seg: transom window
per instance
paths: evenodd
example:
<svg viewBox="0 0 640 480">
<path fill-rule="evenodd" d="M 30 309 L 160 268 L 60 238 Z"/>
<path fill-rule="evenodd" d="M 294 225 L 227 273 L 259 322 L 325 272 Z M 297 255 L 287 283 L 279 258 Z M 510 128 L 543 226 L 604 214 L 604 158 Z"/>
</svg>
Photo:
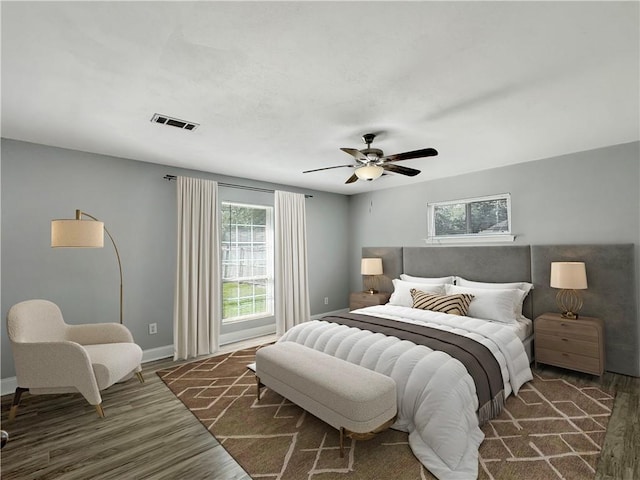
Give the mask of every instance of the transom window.
<svg viewBox="0 0 640 480">
<path fill-rule="evenodd" d="M 511 204 L 510 193 L 498 195 L 432 203 L 427 203 L 428 221 L 428 237 L 427 242 L 431 243 L 463 241 L 513 241 L 514 237 L 511 233 Z"/>
<path fill-rule="evenodd" d="M 274 311 L 273 276 L 273 207 L 222 202 L 222 221 L 221 234 L 223 323 L 263 317 L 272 316 Z"/>
</svg>

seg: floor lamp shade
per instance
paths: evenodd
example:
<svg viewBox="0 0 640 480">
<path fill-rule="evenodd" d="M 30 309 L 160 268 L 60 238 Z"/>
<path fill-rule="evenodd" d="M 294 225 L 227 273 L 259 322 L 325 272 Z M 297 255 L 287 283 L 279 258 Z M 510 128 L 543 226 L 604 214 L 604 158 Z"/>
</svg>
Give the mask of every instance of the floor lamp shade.
<svg viewBox="0 0 640 480">
<path fill-rule="evenodd" d="M 100 221 L 67 219 L 51 220 L 51 247 L 58 248 L 62 247 L 79 248 L 102 248 L 104 245 L 104 223 Z"/>
</svg>

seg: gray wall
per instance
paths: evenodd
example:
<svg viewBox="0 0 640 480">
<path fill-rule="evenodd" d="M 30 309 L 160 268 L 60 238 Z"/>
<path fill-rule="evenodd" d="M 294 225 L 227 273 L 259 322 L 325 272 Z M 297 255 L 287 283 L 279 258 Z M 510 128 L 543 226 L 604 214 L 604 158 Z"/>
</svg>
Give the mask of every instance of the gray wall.
<svg viewBox="0 0 640 480">
<path fill-rule="evenodd" d="M 350 286 L 353 291 L 363 288 L 358 264 L 363 246 L 424 246 L 427 233 L 426 203 L 510 192 L 512 202 L 512 230 L 517 237 L 514 243 L 523 245 L 611 243 L 629 243 L 635 245 L 635 271 L 637 290 L 640 284 L 640 142 L 634 142 L 615 146 L 530 162 L 406 186 L 357 195 L 350 197 L 350 248 L 351 268 Z M 640 304 L 640 291 L 636 291 L 636 304 Z M 428 161 L 424 161 L 423 171 L 428 169 Z M 588 305 L 584 306 L 583 313 L 588 315 Z M 640 317 L 636 325 L 640 333 Z"/>
<path fill-rule="evenodd" d="M 2 221 L 1 229 L 2 319 L 12 304 L 31 298 L 48 298 L 60 306 L 67 322 L 72 324 L 118 321 L 118 271 L 112 246 L 106 242 L 104 249 L 51 249 L 50 244 L 50 220 L 56 218 L 72 218 L 77 208 L 87 212 L 103 221 L 117 242 L 122 260 L 124 276 L 124 322 L 131 330 L 137 342 L 145 350 L 173 344 L 172 310 L 175 267 L 175 183 L 161 179 L 166 173 L 215 179 L 224 182 L 309 193 L 314 196 L 306 200 L 311 304 L 311 314 L 341 309 L 348 303 L 348 200 L 345 196 L 227 177 L 118 158 L 2 139 L 1 187 Z M 4 326 L 1 330 L 2 378 L 15 376 L 11 349 Z M 226 200 L 262 203 L 252 191 L 221 189 L 220 196 Z M 158 322 L 158 334 L 149 336 L 147 326 L 151 322 Z M 324 304 L 324 297 L 329 297 L 329 305 Z"/>
<path fill-rule="evenodd" d="M 175 267 L 175 184 L 161 179 L 166 172 L 271 188 L 278 186 L 129 160 L 2 139 L 2 239 L 2 317 L 13 303 L 30 298 L 49 298 L 60 305 L 68 323 L 115 321 L 118 314 L 117 269 L 112 248 L 81 250 L 50 249 L 49 242 L 51 218 L 71 218 L 77 207 L 103 220 L 119 244 L 124 269 L 125 321 L 144 350 L 172 344 L 173 279 Z M 347 307 L 349 291 L 362 289 L 359 267 L 362 246 L 423 246 L 426 235 L 426 203 L 506 192 L 512 193 L 512 222 L 517 244 L 610 243 L 634 243 L 636 250 L 635 278 L 640 280 L 640 161 L 639 142 L 616 146 L 348 197 L 315 191 L 307 202 L 311 311 L 312 315 Z M 12 354 L 6 338 L 6 328 L 2 328 L 2 378 L 14 376 Z M 257 200 L 245 191 L 234 189 L 227 200 L 252 202 Z M 159 333 L 149 337 L 146 324 L 157 321 Z M 304 192 L 293 187 L 280 186 L 284 190 Z"/>
</svg>

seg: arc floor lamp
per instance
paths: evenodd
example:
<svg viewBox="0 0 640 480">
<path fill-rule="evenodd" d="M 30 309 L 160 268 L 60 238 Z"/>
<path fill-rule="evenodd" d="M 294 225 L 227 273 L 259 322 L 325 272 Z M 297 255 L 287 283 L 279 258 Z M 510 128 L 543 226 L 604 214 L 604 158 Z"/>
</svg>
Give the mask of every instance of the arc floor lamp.
<svg viewBox="0 0 640 480">
<path fill-rule="evenodd" d="M 123 280 L 122 267 L 119 252 L 115 242 L 112 236 L 104 225 L 104 222 L 89 214 L 80 210 L 76 210 L 75 219 L 55 219 L 51 221 L 51 247 L 56 248 L 66 247 L 69 248 L 103 248 L 104 244 L 104 232 L 106 232 L 114 248 L 118 265 L 120 278 L 120 290 L 119 294 L 120 306 L 120 324 L 123 324 Z M 83 220 L 83 216 L 90 218 L 92 220 Z"/>
</svg>

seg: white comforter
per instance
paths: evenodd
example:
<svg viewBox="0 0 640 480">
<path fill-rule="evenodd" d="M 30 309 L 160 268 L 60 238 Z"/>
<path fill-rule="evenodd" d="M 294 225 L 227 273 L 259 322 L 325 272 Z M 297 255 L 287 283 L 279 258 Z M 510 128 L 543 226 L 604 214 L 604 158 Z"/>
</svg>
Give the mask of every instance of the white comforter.
<svg viewBox="0 0 640 480">
<path fill-rule="evenodd" d="M 485 436 L 479 428 L 476 413 L 478 402 L 473 381 L 461 362 L 442 352 L 384 335 L 323 321 L 304 322 L 292 328 L 278 341 L 294 341 L 392 377 L 396 381 L 398 398 L 398 418 L 392 428 L 409 433 L 409 444 L 417 458 L 439 479 L 476 479 L 478 474 L 478 448 Z M 382 305 L 357 310 L 353 312 L 423 324 L 473 338 L 489 348 L 501 365 L 506 397 L 512 392 L 516 394 L 522 384 L 533 378 L 523 345 L 512 330 L 502 324 L 406 307 Z"/>
</svg>

